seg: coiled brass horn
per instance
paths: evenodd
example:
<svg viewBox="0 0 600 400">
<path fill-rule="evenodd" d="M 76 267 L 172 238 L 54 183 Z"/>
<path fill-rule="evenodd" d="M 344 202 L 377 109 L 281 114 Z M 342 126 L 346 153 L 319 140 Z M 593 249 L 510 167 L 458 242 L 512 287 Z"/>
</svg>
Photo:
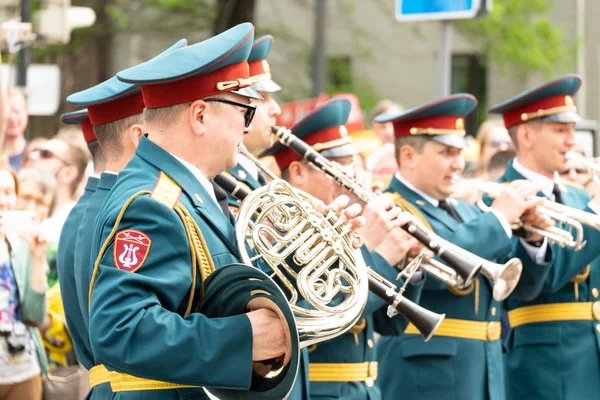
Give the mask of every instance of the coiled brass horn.
<svg viewBox="0 0 600 400">
<path fill-rule="evenodd" d="M 353 248 L 340 219 L 332 211 L 325 216 L 314 209 L 313 204 L 316 200 L 309 195 L 291 187 L 288 183 L 275 177 L 250 154 L 240 150 L 274 180 L 270 184 L 252 192 L 229 175 L 221 174 L 214 178 L 215 182 L 242 201 L 237 217 L 236 239 L 241 250 L 243 262 L 254 263 L 261 258 L 271 271 L 270 276 L 282 287 L 289 300 L 295 315 L 300 337 L 300 346 L 304 347 L 339 336 L 356 323 L 360 317 L 370 290 L 389 304 L 388 315 L 392 317 L 399 313 L 415 325 L 427 342 L 445 317 L 423 308 L 401 296 L 409 280 L 396 292 L 396 286 L 366 267 L 360 251 Z"/>
<path fill-rule="evenodd" d="M 522 262 L 515 257 L 504 265 L 496 264 L 475 255 L 443 239 L 424 226 L 416 217 L 412 221 L 401 227 L 426 247 L 448 264 L 449 268 L 443 264 L 434 260 L 422 262 L 422 268 L 437 278 L 452 286 L 468 286 L 479 272 L 494 283 L 493 297 L 498 301 L 506 299 L 512 292 L 518 283 L 522 270 Z M 352 178 L 347 175 L 336 165 L 316 151 L 309 145 L 297 137 L 289 130 L 283 127 L 273 127 L 272 130 L 278 140 L 321 170 L 330 178 L 340 185 L 355 194 L 360 200 L 367 202 L 377 194 L 359 184 Z"/>
</svg>

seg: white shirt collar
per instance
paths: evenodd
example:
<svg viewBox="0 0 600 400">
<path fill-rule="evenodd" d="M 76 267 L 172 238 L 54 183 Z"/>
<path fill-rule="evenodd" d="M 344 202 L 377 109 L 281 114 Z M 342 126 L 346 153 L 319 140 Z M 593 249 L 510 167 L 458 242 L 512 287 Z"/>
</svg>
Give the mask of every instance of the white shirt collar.
<svg viewBox="0 0 600 400">
<path fill-rule="evenodd" d="M 209 194 L 216 204 L 219 206 L 216 196 L 214 192 L 214 189 L 211 183 L 197 167 L 190 163 L 178 157 L 174 156 L 177 160 L 183 164 L 194 176 Z"/>
<path fill-rule="evenodd" d="M 401 176 L 399 172 L 396 172 L 394 176 L 402 183 L 406 186 L 413 191 L 418 194 L 435 207 L 438 207 L 440 201 L 436 199 L 423 192 L 410 183 L 410 182 L 403 177 Z"/>
<path fill-rule="evenodd" d="M 239 163 L 254 179 L 258 181 L 258 172 L 259 174 L 258 167 L 251 160 L 244 156 L 245 155 L 240 154 L 238 158 Z"/>
<path fill-rule="evenodd" d="M 118 172 L 110 171 L 111 170 L 107 170 L 103 171 L 103 173 L 115 175 L 118 175 Z"/>
<path fill-rule="evenodd" d="M 521 164 L 519 162 L 516 157 L 513 161 L 513 168 L 527 179 L 536 185 L 540 187 L 543 194 L 551 199 L 553 196 L 553 191 L 555 182 L 558 182 L 558 174 L 559 173 L 555 172 L 554 180 L 535 172 L 528 169 Z"/>
</svg>

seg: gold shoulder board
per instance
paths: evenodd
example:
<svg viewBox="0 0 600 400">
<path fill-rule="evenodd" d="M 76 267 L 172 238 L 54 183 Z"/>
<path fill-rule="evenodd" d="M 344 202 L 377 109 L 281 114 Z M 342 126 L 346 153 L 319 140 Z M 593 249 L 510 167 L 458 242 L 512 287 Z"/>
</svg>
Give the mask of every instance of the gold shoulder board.
<svg viewBox="0 0 600 400">
<path fill-rule="evenodd" d="M 159 202 L 164 204 L 170 208 L 173 209 L 177 203 L 181 193 L 182 189 L 167 175 L 161 170 L 156 185 L 151 193 L 151 197 Z"/>
</svg>

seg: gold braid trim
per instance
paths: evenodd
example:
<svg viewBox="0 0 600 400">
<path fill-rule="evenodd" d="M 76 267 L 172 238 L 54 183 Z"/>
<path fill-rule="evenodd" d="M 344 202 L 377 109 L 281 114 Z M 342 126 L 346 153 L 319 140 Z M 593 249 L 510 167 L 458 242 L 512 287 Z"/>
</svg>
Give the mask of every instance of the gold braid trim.
<svg viewBox="0 0 600 400">
<path fill-rule="evenodd" d="M 90 310 L 93 290 L 94 285 L 97 275 L 100 263 L 105 253 L 117 230 L 121 220 L 125 212 L 131 203 L 139 196 L 152 193 L 149 190 L 145 190 L 136 193 L 129 198 L 123 206 L 120 211 L 118 215 L 112 230 L 102 246 L 94 264 L 94 268 L 92 273 L 88 295 L 88 314 Z"/>
<path fill-rule="evenodd" d="M 418 209 L 418 208 L 404 198 L 398 193 L 394 192 L 395 193 L 387 193 L 393 200 L 395 205 L 414 216 L 429 230 L 433 231 L 432 226 Z M 472 284 L 465 288 L 461 289 L 452 286 L 448 286 L 448 290 L 453 294 L 459 296 L 465 296 L 470 294 L 475 289 L 475 285 L 478 284 L 478 280 L 476 278 Z M 475 308 L 478 309 L 478 296 L 476 296 L 475 303 Z"/>
<path fill-rule="evenodd" d="M 570 282 L 574 284 L 574 290 L 575 300 L 578 301 L 579 295 L 579 291 L 578 284 L 583 282 L 589 277 L 590 271 L 590 265 L 587 265 L 582 271 L 581 273 L 573 277 L 570 281 Z"/>
<path fill-rule="evenodd" d="M 181 203 L 177 202 L 173 208 L 183 223 L 190 249 L 192 261 L 192 281 L 188 303 L 184 317 L 186 317 L 191 313 L 194 299 L 197 274 L 196 267 L 198 268 L 202 280 L 201 293 L 201 297 L 203 297 L 205 280 L 215 269 L 215 267 L 200 229 L 187 209 Z M 112 230 L 103 245 L 96 259 L 91 279 L 88 297 L 88 313 L 90 311 L 93 288 L 97 275 L 100 263 L 106 251 L 116 232 L 125 212 L 131 203 L 139 196 L 152 193 L 146 190 L 138 192 L 129 198 L 122 208 L 118 215 Z"/>
<path fill-rule="evenodd" d="M 204 284 L 209 275 L 216 270 L 207 246 L 199 227 L 187 209 L 180 203 L 176 203 L 175 210 L 183 222 L 192 254 L 192 270 L 193 280 L 190 298 L 186 312 L 186 317 L 191 311 L 192 301 L 195 288 L 196 274 L 196 265 L 200 272 L 200 276 L 202 281 L 201 290 L 201 300 L 204 295 Z"/>
</svg>

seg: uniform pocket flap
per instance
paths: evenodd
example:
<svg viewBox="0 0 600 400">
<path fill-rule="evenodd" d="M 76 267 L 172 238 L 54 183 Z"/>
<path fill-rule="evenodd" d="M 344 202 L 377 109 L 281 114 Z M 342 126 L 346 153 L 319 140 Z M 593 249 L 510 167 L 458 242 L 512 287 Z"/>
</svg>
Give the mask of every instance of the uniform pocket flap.
<svg viewBox="0 0 600 400">
<path fill-rule="evenodd" d="M 560 343 L 560 326 L 556 326 L 555 324 L 543 323 L 538 324 L 525 325 L 515 328 L 513 332 L 513 343 L 515 347 L 531 345 L 554 345 Z"/>
<path fill-rule="evenodd" d="M 401 346 L 401 355 L 403 358 L 407 358 L 419 356 L 455 356 L 457 353 L 457 341 L 455 338 L 447 337 L 434 337 L 428 342 L 424 342 L 423 337 L 417 336 L 419 337 L 410 338 L 402 341 Z"/>
</svg>

